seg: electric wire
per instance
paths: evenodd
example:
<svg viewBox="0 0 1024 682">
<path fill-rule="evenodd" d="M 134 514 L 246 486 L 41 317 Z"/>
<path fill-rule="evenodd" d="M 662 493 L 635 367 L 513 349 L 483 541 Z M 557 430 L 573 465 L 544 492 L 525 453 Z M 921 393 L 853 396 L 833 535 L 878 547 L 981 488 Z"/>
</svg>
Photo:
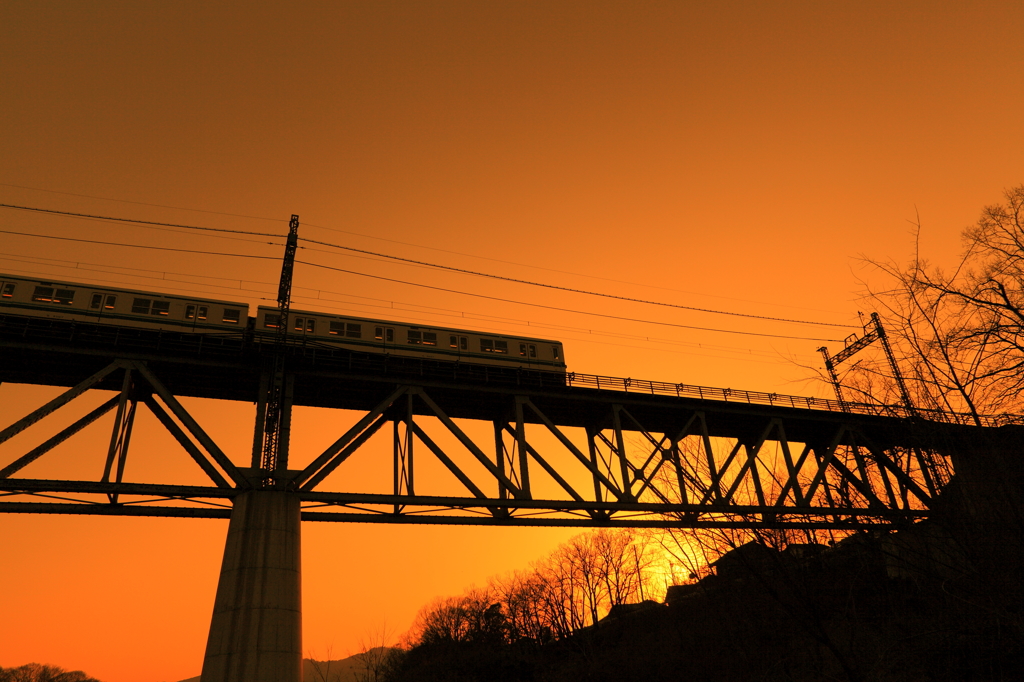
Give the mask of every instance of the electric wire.
<svg viewBox="0 0 1024 682">
<path fill-rule="evenodd" d="M 422 244 L 383 237 L 306 222 L 302 225 L 363 238 L 387 242 L 422 249 L 482 260 L 568 275 L 608 282 L 689 295 L 693 295 L 760 305 L 768 305 L 799 310 L 805 310 L 817 312 L 832 312 L 814 308 L 777 303 L 767 303 L 760 301 L 678 289 L 598 276 L 592 274 L 534 265 L 429 246 Z"/>
<path fill-rule="evenodd" d="M 121 199 L 53 190 L 7 183 L 0 183 L 0 186 L 44 192 L 48 193 L 122 203 L 202 213 L 276 222 L 282 222 L 287 224 L 288 220 L 208 210 L 167 205 Z"/>
<path fill-rule="evenodd" d="M 108 245 L 155 250 L 211 255 L 245 258 L 273 260 L 281 260 L 276 256 L 267 256 L 198 250 L 131 244 L 67 237 L 37 234 L 0 229 L 1 233 L 56 240 Z"/>
<path fill-rule="evenodd" d="M 284 235 L 262 232 L 206 227 L 135 219 L 121 218 L 47 209 L 0 203 L 0 208 L 4 208 L 49 214 L 106 221 L 169 227 L 216 232 L 272 237 L 284 239 Z"/>
<path fill-rule="evenodd" d="M 406 258 L 309 239 L 302 239 L 306 242 L 408 263 L 482 277 L 539 287 L 606 298 L 693 311 L 789 323 L 846 328 L 857 328 L 853 325 L 792 319 L 733 312 L 653 301 L 542 283 L 475 271 Z"/>
<path fill-rule="evenodd" d="M 353 306 L 357 307 L 372 308 L 419 315 L 428 315 L 508 325 L 514 325 L 594 336 L 642 341 L 655 344 L 663 344 L 750 356 L 772 357 L 773 354 L 746 348 L 689 342 L 646 336 L 608 332 L 569 326 L 540 323 L 531 321 L 455 310 L 447 308 L 404 302 L 307 287 L 294 287 L 294 290 L 316 292 L 317 296 L 296 294 L 295 299 L 313 301 L 328 309 L 351 311 Z M 256 297 L 265 301 L 273 300 L 273 292 L 244 287 L 243 284 L 263 285 L 272 289 L 276 284 L 269 282 L 127 267 L 58 259 L 27 258 L 16 254 L 0 253 L 0 259 L 25 264 L 131 277 L 233 291 L 271 295 Z M 168 278 L 167 275 L 239 282 L 239 287 Z M 377 303 L 364 303 L 326 298 L 322 294 L 330 294 L 373 301 Z M 12 274 L 32 274 L 38 276 L 48 276 L 34 271 L 16 270 Z M 323 306 L 322 303 L 337 303 L 350 307 Z M 128 270 L 139 273 L 152 273 L 149 275 L 120 272 L 116 270 Z M 67 263 L 72 265 L 60 265 L 56 263 Z"/>
<path fill-rule="evenodd" d="M 450 293 L 459 294 L 483 299 L 541 308 L 545 309 L 619 320 L 695 330 L 774 338 L 830 342 L 841 342 L 840 339 L 809 337 L 751 332 L 704 327 L 618 316 L 607 314 L 582 311 L 573 309 L 526 302 L 445 288 L 348 270 L 311 262 L 296 260 L 295 262 L 313 267 L 385 281 Z"/>
<path fill-rule="evenodd" d="M 546 309 L 612 319 L 694 330 L 773 338 L 830 342 L 839 342 L 842 340 L 816 337 L 809 337 L 729 330 L 673 323 L 582 311 L 573 309 L 526 302 L 451 289 L 379 276 L 305 261 L 296 260 L 295 262 L 318 268 L 433 290 L 464 295 L 473 297 Z M 160 247 L 128 244 L 76 238 L 34 234 L 0 229 L 0 233 L 12 234 L 57 240 L 89 243 L 176 252 L 270 260 L 279 260 L 274 256 L 265 256 Z"/>
<path fill-rule="evenodd" d="M 361 249 L 305 238 L 301 240 L 305 242 L 415 265 L 504 281 L 598 297 L 699 312 L 778 322 L 845 328 L 859 328 L 855 325 L 813 321 L 743 313 L 661 302 L 554 285 L 448 266 Z M 206 227 L 110 217 L 0 203 L 0 207 L 58 215 L 137 224 L 259 236 L 282 237 L 270 233 Z"/>
</svg>

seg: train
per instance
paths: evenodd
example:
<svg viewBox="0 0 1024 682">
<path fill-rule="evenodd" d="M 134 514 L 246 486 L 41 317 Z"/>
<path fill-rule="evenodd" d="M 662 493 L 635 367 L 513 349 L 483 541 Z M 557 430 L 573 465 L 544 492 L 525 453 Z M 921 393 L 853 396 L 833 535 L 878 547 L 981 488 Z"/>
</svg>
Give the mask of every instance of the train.
<svg viewBox="0 0 1024 682">
<path fill-rule="evenodd" d="M 506 334 L 401 322 L 314 311 L 290 310 L 287 320 L 282 320 L 279 308 L 259 305 L 251 318 L 247 303 L 63 281 L 38 279 L 0 273 L 0 312 L 47 319 L 70 320 L 189 333 L 222 333 L 236 331 L 250 333 L 257 342 L 277 334 L 285 323 L 289 337 L 362 352 L 563 372 L 566 368 L 562 342 L 553 340 L 515 336 Z"/>
</svg>

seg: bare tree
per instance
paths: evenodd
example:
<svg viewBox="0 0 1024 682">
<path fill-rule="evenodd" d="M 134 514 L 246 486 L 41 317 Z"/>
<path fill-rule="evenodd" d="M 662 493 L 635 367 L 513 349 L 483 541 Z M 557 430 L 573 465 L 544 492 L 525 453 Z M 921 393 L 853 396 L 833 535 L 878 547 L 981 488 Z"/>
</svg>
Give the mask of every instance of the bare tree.
<svg viewBox="0 0 1024 682">
<path fill-rule="evenodd" d="M 66 671 L 56 666 L 31 663 L 17 668 L 0 668 L 0 682 L 99 682 L 80 671 Z"/>
<path fill-rule="evenodd" d="M 385 622 L 382 626 L 360 642 L 361 650 L 359 656 L 362 668 L 355 673 L 356 682 L 381 682 L 387 678 L 392 668 L 396 663 L 396 657 L 400 655 L 399 650 L 392 646 L 394 638 L 394 632 L 390 630 Z"/>
<path fill-rule="evenodd" d="M 1024 412 L 1024 304 L 1024 184 L 1004 191 L 1005 202 L 986 207 L 977 223 L 963 231 L 964 251 L 953 269 L 931 266 L 918 251 L 907 266 L 893 261 L 867 260 L 887 283 L 881 287 L 865 284 L 865 300 L 880 313 L 915 404 L 926 409 L 969 414 L 975 423 L 983 424 L 982 414 Z M 891 373 L 886 366 L 866 359 L 852 366 L 843 380 L 866 400 L 896 403 Z"/>
</svg>

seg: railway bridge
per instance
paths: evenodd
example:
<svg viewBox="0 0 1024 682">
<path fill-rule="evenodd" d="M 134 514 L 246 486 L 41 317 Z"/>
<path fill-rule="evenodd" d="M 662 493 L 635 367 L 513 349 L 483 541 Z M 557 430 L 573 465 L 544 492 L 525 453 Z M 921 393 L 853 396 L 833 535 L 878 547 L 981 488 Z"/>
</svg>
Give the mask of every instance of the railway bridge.
<svg viewBox="0 0 1024 682">
<path fill-rule="evenodd" d="M 1018 447 L 1024 428 L 992 419 L 983 426 L 963 425 L 955 415 L 908 413 L 900 408 L 608 377 L 542 372 L 359 353 L 296 339 L 276 339 L 256 333 L 191 334 L 2 314 L 0 318 L 0 382 L 60 387 L 63 392 L 45 405 L 0 424 L 0 445 L 91 392 L 106 400 L 30 449 L 0 458 L 0 512 L 229 518 L 230 523 L 202 675 L 203 682 L 234 680 L 298 680 L 301 664 L 300 521 L 440 524 L 848 529 L 904 527 L 933 514 L 954 471 L 969 470 L 981 447 Z M 132 435 L 138 410 L 148 410 L 201 470 L 205 485 L 135 483 L 124 476 L 129 450 L 147 446 Z M 38 479 L 25 475 L 35 462 L 97 420 L 112 424 L 100 474 L 93 480 Z M 180 401 L 186 396 L 256 404 L 252 451 L 241 453 L 223 450 Z M 347 411 L 333 443 L 301 466 L 289 467 L 292 407 L 309 406 Z M 371 490 L 345 466 L 360 451 L 390 461 L 391 489 Z M 269 469 L 263 456 L 269 409 L 276 409 L 277 459 Z M 425 459 L 451 476 L 440 490 L 434 477 L 419 476 Z"/>
</svg>

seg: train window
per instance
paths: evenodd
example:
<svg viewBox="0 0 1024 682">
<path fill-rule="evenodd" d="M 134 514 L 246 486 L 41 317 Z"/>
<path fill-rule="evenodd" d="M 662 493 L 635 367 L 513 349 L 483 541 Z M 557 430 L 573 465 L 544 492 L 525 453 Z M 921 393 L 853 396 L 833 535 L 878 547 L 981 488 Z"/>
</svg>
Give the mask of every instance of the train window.
<svg viewBox="0 0 1024 682">
<path fill-rule="evenodd" d="M 384 328 L 382 327 L 375 327 L 375 334 L 374 338 L 378 340 L 382 340 L 383 338 L 383 332 Z"/>
<path fill-rule="evenodd" d="M 304 326 L 305 319 L 301 317 L 296 317 L 294 320 L 294 331 L 302 331 Z"/>
<path fill-rule="evenodd" d="M 480 350 L 483 352 L 493 352 L 493 343 L 491 339 L 480 339 Z"/>
<path fill-rule="evenodd" d="M 345 330 L 345 323 L 332 321 L 329 324 L 329 334 L 334 335 L 340 335 L 344 334 Z"/>
<path fill-rule="evenodd" d="M 168 301 L 160 301 L 158 300 L 153 302 L 151 312 L 152 315 L 169 316 L 170 302 Z"/>
<path fill-rule="evenodd" d="M 458 348 L 458 337 L 454 335 L 450 335 L 450 347 L 453 348 Z"/>
<path fill-rule="evenodd" d="M 315 333 L 315 319 L 307 318 L 305 331 L 308 333 Z"/>
<path fill-rule="evenodd" d="M 507 341 L 499 340 L 494 341 L 494 352 L 499 353 L 508 354 L 508 345 Z"/>
<path fill-rule="evenodd" d="M 240 311 L 236 309 L 225 309 L 223 315 L 222 322 L 227 323 L 237 324 L 240 319 Z"/>
<path fill-rule="evenodd" d="M 54 302 L 60 304 L 72 304 L 75 292 L 74 290 L 62 289 L 57 289 L 54 298 Z"/>
<path fill-rule="evenodd" d="M 102 308 L 108 310 L 113 310 L 116 299 L 116 295 L 106 295 L 104 304 L 104 295 L 100 293 L 93 293 L 90 304 L 90 309 L 98 310 Z M 193 310 L 194 310 L 194 306 L 190 306 Z"/>
<path fill-rule="evenodd" d="M 185 320 L 190 320 L 195 319 L 196 310 L 196 306 L 191 304 L 186 306 L 185 315 Z"/>
<path fill-rule="evenodd" d="M 280 328 L 280 314 L 269 314 L 269 313 L 265 315 L 264 322 L 264 326 L 267 328 Z"/>
<path fill-rule="evenodd" d="M 532 344 L 529 344 L 529 357 L 532 358 L 536 358 L 537 356 L 537 352 L 536 345 Z"/>
<path fill-rule="evenodd" d="M 32 298 L 33 301 L 41 301 L 48 302 L 52 301 L 54 289 L 52 287 L 36 286 Z"/>
<path fill-rule="evenodd" d="M 423 338 L 422 343 L 425 345 L 437 345 L 437 334 L 433 332 L 423 332 Z"/>
<path fill-rule="evenodd" d="M 558 346 L 552 346 L 553 356 L 555 360 L 559 360 L 560 358 L 560 350 Z"/>
<path fill-rule="evenodd" d="M 15 288 L 15 283 L 5 283 L 2 289 L 2 293 L 0 293 L 0 297 L 7 298 L 12 298 Z"/>
<path fill-rule="evenodd" d="M 152 301 L 151 299 L 135 298 L 133 301 L 131 312 L 137 314 L 149 314 L 150 308 Z"/>
<path fill-rule="evenodd" d="M 524 343 L 520 343 L 520 348 L 519 352 L 520 356 L 524 356 L 524 358 L 527 354 L 527 345 Z"/>
<path fill-rule="evenodd" d="M 464 336 L 463 336 L 461 337 L 460 338 L 460 346 L 461 350 L 468 351 L 468 338 Z"/>
<path fill-rule="evenodd" d="M 346 336 L 353 338 L 361 338 L 361 324 L 353 323 L 346 323 Z"/>
<path fill-rule="evenodd" d="M 420 331 L 409 330 L 407 333 L 407 340 L 409 344 L 421 344 L 422 340 L 422 336 Z"/>
<path fill-rule="evenodd" d="M 203 321 L 207 319 L 208 310 L 208 306 L 198 306 L 197 313 L 197 319 Z"/>
</svg>

